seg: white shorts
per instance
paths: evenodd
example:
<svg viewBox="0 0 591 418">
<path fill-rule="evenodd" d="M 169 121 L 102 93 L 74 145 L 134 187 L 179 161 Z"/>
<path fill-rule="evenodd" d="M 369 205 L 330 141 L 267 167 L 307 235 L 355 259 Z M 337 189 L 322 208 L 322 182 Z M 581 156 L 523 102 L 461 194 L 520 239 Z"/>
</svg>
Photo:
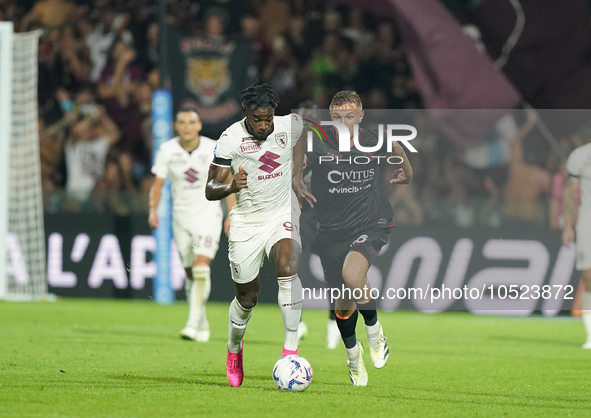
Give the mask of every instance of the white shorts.
<svg viewBox="0 0 591 418">
<path fill-rule="evenodd" d="M 583 227 L 577 226 L 576 231 L 576 248 L 577 252 L 576 265 L 576 269 L 580 271 L 591 270 L 591 227 Z"/>
<path fill-rule="evenodd" d="M 223 215 L 221 211 L 209 216 L 204 216 L 194 217 L 189 220 L 173 217 L 173 234 L 183 266 L 186 268 L 192 267 L 194 263 L 194 256 L 198 255 L 207 257 L 213 260 L 217 252 L 223 224 Z"/>
<path fill-rule="evenodd" d="M 299 217 L 292 218 L 290 215 L 284 215 L 262 224 L 234 226 L 230 227 L 229 242 L 229 256 L 232 278 L 236 283 L 243 284 L 250 282 L 256 278 L 263 264 L 265 255 L 268 256 L 274 244 L 283 239 L 293 239 L 301 246 L 299 227 Z M 292 220 L 297 222 L 295 225 Z"/>
</svg>

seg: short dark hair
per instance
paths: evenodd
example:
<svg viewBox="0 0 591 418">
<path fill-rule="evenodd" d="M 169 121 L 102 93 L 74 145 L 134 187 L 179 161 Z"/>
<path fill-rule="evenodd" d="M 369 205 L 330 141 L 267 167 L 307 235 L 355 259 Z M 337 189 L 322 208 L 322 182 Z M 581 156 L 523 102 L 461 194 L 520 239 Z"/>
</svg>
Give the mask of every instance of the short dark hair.
<svg viewBox="0 0 591 418">
<path fill-rule="evenodd" d="M 241 104 L 244 109 L 254 106 L 256 108 L 263 108 L 269 106 L 276 108 L 279 102 L 279 99 L 276 90 L 268 83 L 260 84 L 256 83 L 251 86 L 241 91 L 238 97 Z"/>
<path fill-rule="evenodd" d="M 177 118 L 180 113 L 191 112 L 197 114 L 197 115 L 200 119 L 200 116 L 196 108 L 188 106 L 183 106 L 177 111 L 175 115 L 175 119 Z"/>
<path fill-rule="evenodd" d="M 356 105 L 358 109 L 362 109 L 362 104 L 360 96 L 354 91 L 348 90 L 343 90 L 336 93 L 332 99 L 329 108 L 331 110 L 335 107 L 339 107 L 343 106 L 348 103 Z"/>
</svg>

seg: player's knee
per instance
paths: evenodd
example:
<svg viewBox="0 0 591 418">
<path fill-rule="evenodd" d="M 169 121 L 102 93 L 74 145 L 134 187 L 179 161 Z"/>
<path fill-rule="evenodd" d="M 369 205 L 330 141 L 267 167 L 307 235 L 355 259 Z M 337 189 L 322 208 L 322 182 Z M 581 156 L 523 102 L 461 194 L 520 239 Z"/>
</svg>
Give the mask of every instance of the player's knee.
<svg viewBox="0 0 591 418">
<path fill-rule="evenodd" d="M 297 272 L 297 268 L 292 261 L 290 256 L 284 256 L 279 258 L 277 267 L 277 271 L 278 277 L 287 277 L 291 276 Z"/>
<path fill-rule="evenodd" d="M 296 271 L 289 265 L 287 265 L 285 266 L 279 267 L 277 271 L 278 277 L 288 277 L 292 276 L 292 271 Z"/>
<path fill-rule="evenodd" d="M 250 293 L 246 293 L 238 295 L 236 297 L 239 303 L 244 309 L 248 310 L 253 309 L 256 305 L 258 300 L 258 296 L 255 292 L 252 293 L 248 292 Z"/>
<path fill-rule="evenodd" d="M 347 285 L 351 288 L 355 288 L 362 287 L 365 277 L 364 277 L 356 272 L 349 269 L 343 269 L 342 274 L 343 279 Z"/>
</svg>

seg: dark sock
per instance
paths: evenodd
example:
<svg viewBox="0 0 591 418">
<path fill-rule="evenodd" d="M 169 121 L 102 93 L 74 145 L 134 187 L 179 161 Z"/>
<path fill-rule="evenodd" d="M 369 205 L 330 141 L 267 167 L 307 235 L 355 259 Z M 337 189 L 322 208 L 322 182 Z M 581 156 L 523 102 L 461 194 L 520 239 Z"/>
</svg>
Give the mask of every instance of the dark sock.
<svg viewBox="0 0 591 418">
<path fill-rule="evenodd" d="M 374 325 L 376 324 L 378 319 L 376 310 L 363 310 L 365 311 L 361 311 L 362 317 L 363 315 L 365 325 L 370 326 Z"/>
<path fill-rule="evenodd" d="M 377 304 L 374 299 L 370 299 L 366 304 L 358 304 L 358 308 L 364 319 L 365 325 L 370 326 L 375 325 L 377 321 Z"/>
<path fill-rule="evenodd" d="M 334 309 L 331 309 L 329 312 L 329 319 L 332 320 L 336 320 L 336 313 Z"/>
<path fill-rule="evenodd" d="M 343 341 L 345 345 L 345 347 L 349 349 L 355 347 L 356 343 L 356 339 L 355 330 L 358 317 L 358 312 L 356 309 L 353 314 L 347 319 L 343 319 L 336 317 L 337 324 Z"/>
</svg>

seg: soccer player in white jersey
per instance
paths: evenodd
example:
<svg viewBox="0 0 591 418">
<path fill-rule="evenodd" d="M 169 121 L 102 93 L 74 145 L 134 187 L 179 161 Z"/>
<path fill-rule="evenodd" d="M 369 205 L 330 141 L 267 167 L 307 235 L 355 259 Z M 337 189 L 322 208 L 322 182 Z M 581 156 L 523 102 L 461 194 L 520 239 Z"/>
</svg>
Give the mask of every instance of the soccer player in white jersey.
<svg viewBox="0 0 591 418">
<path fill-rule="evenodd" d="M 568 245 L 575 240 L 575 229 L 576 231 L 576 247 L 577 251 L 576 268 L 581 271 L 584 284 L 584 290 L 582 300 L 583 320 L 587 336 L 587 340 L 581 348 L 591 349 L 591 144 L 586 144 L 574 150 L 568 158 L 566 167 L 569 177 L 564 194 L 563 201 L 565 224 L 562 237 L 563 245 Z M 580 205 L 578 209 L 576 199 L 579 186 L 581 190 Z"/>
<path fill-rule="evenodd" d="M 150 191 L 150 202 L 149 223 L 152 228 L 157 228 L 159 223 L 157 211 L 164 182 L 168 176 L 171 182 L 173 205 L 173 234 L 187 278 L 185 285 L 189 308 L 189 316 L 186 324 L 179 334 L 185 339 L 207 342 L 211 336 L 205 308 L 211 290 L 210 265 L 217 251 L 223 222 L 223 214 L 220 202 L 209 202 L 204 195 L 207 172 L 216 141 L 204 136 L 199 135 L 202 125 L 199 116 L 195 110 L 185 107 L 177 112 L 174 126 L 179 136 L 165 142 L 158 150 L 152 172 L 155 176 Z M 234 201 L 231 196 L 226 202 L 230 211 Z"/>
<path fill-rule="evenodd" d="M 215 150 L 206 188 L 206 197 L 211 200 L 218 200 L 236 193 L 236 202 L 230 217 L 229 254 L 232 276 L 235 283 L 235 297 L 231 303 L 229 311 L 229 336 L 226 369 L 230 385 L 236 387 L 241 385 L 244 377 L 243 360 L 243 337 L 252 311 L 256 304 L 260 286 L 259 271 L 266 254 L 276 268 L 279 286 L 278 299 L 284 326 L 285 337 L 282 355 L 297 354 L 297 330 L 301 314 L 302 296 L 300 279 L 297 274 L 297 265 L 301 249 L 299 234 L 299 205 L 292 190 L 292 149 L 303 131 L 303 121 L 299 115 L 275 116 L 274 112 L 279 100 L 274 89 L 268 84 L 256 84 L 241 92 L 239 97 L 245 116 L 242 120 L 233 124 L 222 133 Z M 228 177 L 232 178 L 231 184 L 225 184 Z"/>
</svg>

